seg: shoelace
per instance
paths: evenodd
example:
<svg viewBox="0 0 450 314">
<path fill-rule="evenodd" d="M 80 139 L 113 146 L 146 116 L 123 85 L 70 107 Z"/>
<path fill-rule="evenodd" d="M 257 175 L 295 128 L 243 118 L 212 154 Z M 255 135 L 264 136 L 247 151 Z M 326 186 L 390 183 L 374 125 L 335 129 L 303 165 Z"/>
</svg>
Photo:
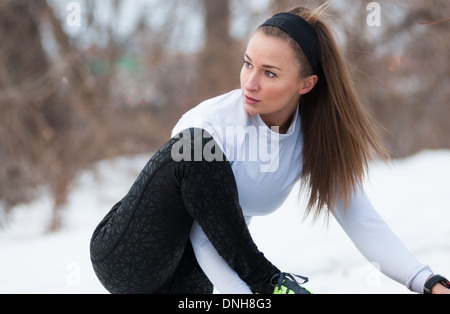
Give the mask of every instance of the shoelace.
<svg viewBox="0 0 450 314">
<path fill-rule="evenodd" d="M 286 278 L 297 285 L 300 286 L 307 283 L 309 280 L 309 278 L 298 275 L 287 273 L 281 273 L 273 276 L 271 280 L 271 285 L 274 287 L 279 286 L 277 287 L 281 287 L 283 284 Z M 296 277 L 302 280 L 304 282 L 299 283 L 296 279 L 295 277 Z M 276 284 L 273 283 L 274 279 L 276 279 L 278 276 L 278 280 Z M 291 290 L 293 290 L 288 287 L 287 286 L 287 291 Z"/>
</svg>

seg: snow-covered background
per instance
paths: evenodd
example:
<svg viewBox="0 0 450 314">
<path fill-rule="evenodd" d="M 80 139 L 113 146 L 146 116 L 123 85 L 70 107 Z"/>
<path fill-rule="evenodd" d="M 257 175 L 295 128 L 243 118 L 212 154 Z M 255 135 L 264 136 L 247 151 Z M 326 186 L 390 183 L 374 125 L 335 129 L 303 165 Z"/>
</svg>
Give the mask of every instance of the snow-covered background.
<svg viewBox="0 0 450 314">
<path fill-rule="evenodd" d="M 96 226 L 114 204 L 124 196 L 150 156 L 137 156 L 101 162 L 93 170 L 82 173 L 76 182 L 64 215 L 64 229 L 52 234 L 45 233 L 51 209 L 51 199 L 43 189 L 41 199 L 31 204 L 15 209 L 6 229 L 0 231 L 0 293 L 106 293 L 95 277 L 89 259 L 89 243 L 91 235 Z M 280 210 L 271 216 L 254 219 L 250 228 L 256 243 L 271 261 L 284 271 L 308 276 L 311 282 L 306 286 L 315 293 L 408 293 L 407 289 L 382 275 L 360 255 L 332 217 L 328 226 L 323 220 L 314 224 L 308 219 L 303 222 L 303 211 L 297 202 L 297 193 L 293 193 Z M 366 190 L 378 211 L 416 257 L 423 263 L 429 264 L 435 272 L 450 276 L 450 151 L 425 151 L 404 160 L 395 160 L 389 164 L 372 164 Z"/>
</svg>

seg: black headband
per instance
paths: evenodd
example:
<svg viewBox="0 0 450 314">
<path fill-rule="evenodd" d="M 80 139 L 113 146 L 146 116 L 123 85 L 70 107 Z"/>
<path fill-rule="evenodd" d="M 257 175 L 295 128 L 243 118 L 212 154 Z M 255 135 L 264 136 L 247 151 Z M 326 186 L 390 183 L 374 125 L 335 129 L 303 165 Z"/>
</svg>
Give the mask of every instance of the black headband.
<svg viewBox="0 0 450 314">
<path fill-rule="evenodd" d="M 318 39 L 317 34 L 312 26 L 304 19 L 297 15 L 289 13 L 281 13 L 274 16 L 260 26 L 273 26 L 282 30 L 292 37 L 300 46 L 305 54 L 312 68 L 315 75 L 320 75 L 322 72 Z"/>
</svg>

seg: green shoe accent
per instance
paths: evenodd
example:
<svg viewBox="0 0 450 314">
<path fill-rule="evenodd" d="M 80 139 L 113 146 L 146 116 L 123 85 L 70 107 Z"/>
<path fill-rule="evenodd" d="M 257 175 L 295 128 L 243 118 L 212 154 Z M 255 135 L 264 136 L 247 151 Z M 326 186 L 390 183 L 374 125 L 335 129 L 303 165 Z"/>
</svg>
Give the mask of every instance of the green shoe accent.
<svg viewBox="0 0 450 314">
<path fill-rule="evenodd" d="M 309 280 L 308 278 L 296 275 L 286 273 L 282 273 L 276 275 L 272 277 L 271 282 L 274 289 L 273 294 L 312 294 L 310 291 L 302 287 L 301 285 L 302 284 L 306 284 Z M 300 278 L 304 281 L 300 284 L 294 277 Z M 274 283 L 274 281 L 275 280 L 278 282 Z"/>
</svg>

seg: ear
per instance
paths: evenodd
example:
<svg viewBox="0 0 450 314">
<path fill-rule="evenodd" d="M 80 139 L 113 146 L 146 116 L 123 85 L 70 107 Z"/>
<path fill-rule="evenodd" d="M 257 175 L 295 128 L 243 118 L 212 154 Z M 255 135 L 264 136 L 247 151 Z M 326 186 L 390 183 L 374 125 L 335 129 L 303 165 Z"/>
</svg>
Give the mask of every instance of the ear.
<svg viewBox="0 0 450 314">
<path fill-rule="evenodd" d="M 307 78 L 303 79 L 302 80 L 298 91 L 300 95 L 304 95 L 308 93 L 314 88 L 318 81 L 318 76 L 316 75 L 314 75 Z"/>
</svg>

